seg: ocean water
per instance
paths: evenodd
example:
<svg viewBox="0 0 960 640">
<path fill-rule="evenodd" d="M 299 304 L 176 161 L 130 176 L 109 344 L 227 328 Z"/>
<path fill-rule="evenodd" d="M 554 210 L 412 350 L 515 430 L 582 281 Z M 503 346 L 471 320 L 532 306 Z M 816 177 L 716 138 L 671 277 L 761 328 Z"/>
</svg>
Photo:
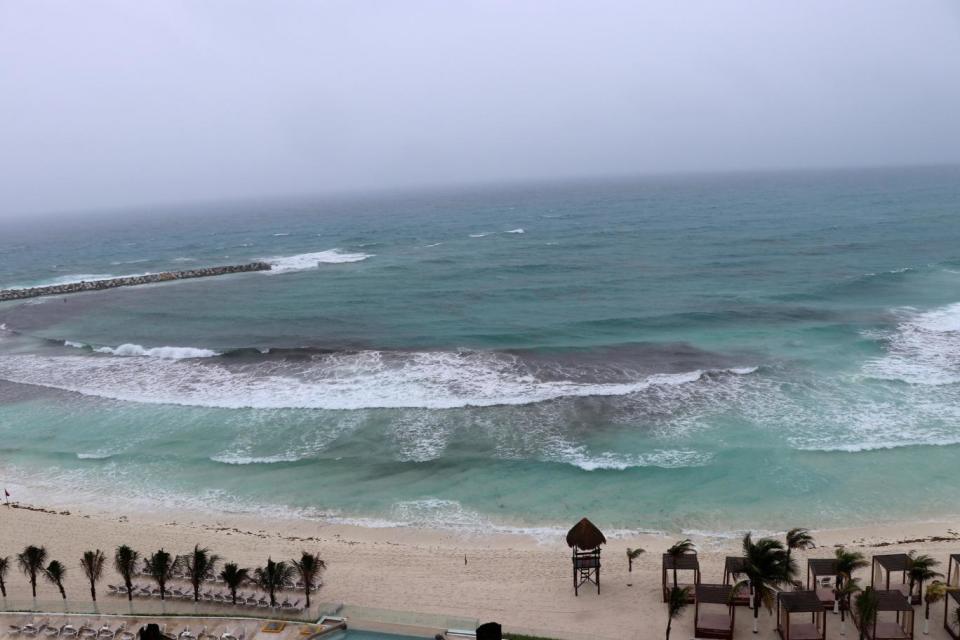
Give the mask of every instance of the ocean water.
<svg viewBox="0 0 960 640">
<path fill-rule="evenodd" d="M 960 168 L 654 178 L 133 210 L 41 221 L 4 221 L 0 241 L 0 288 L 266 259 L 273 271 L 0 304 L 0 479 L 16 498 L 130 510 L 177 507 L 382 525 L 395 524 L 550 534 L 586 515 L 610 530 L 729 532 L 749 528 L 821 527 L 956 515 L 960 442 Z"/>
</svg>

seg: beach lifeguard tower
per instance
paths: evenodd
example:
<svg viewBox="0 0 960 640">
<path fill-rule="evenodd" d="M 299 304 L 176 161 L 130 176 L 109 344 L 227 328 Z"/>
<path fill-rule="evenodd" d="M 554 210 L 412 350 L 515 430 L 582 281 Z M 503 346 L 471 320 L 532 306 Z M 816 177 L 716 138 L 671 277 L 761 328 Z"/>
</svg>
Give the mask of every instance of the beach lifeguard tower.
<svg viewBox="0 0 960 640">
<path fill-rule="evenodd" d="M 600 546 L 606 543 L 605 535 L 591 522 L 587 518 L 583 518 L 569 530 L 566 539 L 568 546 L 572 549 L 573 581 L 575 593 L 578 597 L 579 587 L 588 582 L 596 584 L 598 595 L 600 591 Z"/>
</svg>

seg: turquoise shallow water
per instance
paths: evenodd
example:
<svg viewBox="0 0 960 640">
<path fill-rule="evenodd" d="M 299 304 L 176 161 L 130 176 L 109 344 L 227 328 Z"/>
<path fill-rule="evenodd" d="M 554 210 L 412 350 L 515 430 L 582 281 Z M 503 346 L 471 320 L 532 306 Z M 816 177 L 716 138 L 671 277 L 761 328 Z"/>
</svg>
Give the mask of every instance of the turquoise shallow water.
<svg viewBox="0 0 960 640">
<path fill-rule="evenodd" d="M 894 518 L 954 515 L 960 426 L 960 169 L 940 169 L 686 177 L 500 188 L 323 200 L 226 204 L 9 224 L 0 238 L 0 288 L 265 259 L 275 263 L 274 271 L 0 305 L 0 470 L 19 496 L 150 509 L 166 505 L 459 528 L 548 529 L 588 515 L 610 528 L 721 531 L 750 527 L 831 526 Z"/>
</svg>

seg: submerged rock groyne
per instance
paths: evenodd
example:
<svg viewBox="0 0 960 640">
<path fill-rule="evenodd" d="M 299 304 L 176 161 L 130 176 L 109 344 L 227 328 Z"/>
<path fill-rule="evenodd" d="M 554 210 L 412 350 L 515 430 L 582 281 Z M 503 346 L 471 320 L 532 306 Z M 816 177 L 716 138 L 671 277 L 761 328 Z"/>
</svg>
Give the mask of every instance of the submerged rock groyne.
<svg viewBox="0 0 960 640">
<path fill-rule="evenodd" d="M 187 279 L 217 276 L 238 273 L 258 271 L 266 271 L 272 268 L 270 264 L 258 261 L 246 264 L 209 267 L 182 271 L 166 272 L 60 284 L 28 288 L 0 290 L 0 302 L 44 296 L 67 294 L 129 286 L 133 286 Z"/>
</svg>

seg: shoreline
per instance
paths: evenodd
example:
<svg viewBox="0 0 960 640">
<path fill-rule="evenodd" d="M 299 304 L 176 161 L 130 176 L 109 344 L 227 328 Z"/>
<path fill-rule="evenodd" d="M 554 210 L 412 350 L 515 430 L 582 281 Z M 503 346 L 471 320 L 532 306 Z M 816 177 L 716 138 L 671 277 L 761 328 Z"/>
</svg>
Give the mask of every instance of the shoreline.
<svg viewBox="0 0 960 640">
<path fill-rule="evenodd" d="M 660 638 L 666 621 L 660 594 L 660 554 L 680 537 L 649 533 L 611 539 L 603 549 L 602 594 L 587 589 L 575 598 L 570 583 L 569 550 L 561 539 L 546 541 L 515 534 L 470 534 L 411 527 L 368 528 L 356 525 L 159 509 L 153 512 L 125 513 L 13 503 L 0 507 L 0 555 L 12 555 L 28 544 L 41 544 L 72 569 L 67 580 L 68 593 L 86 594 L 87 588 L 76 562 L 85 549 L 99 547 L 110 553 L 117 544 L 128 544 L 145 553 L 162 546 L 175 553 L 184 553 L 195 544 L 208 547 L 224 559 L 255 567 L 268 558 L 290 559 L 304 549 L 319 552 L 329 566 L 317 601 L 344 603 L 352 606 L 499 621 L 509 630 L 535 632 L 558 638 Z M 869 555 L 918 549 L 946 563 L 948 554 L 960 552 L 960 518 L 931 522 L 909 522 L 813 531 L 818 548 L 795 554 L 804 570 L 806 558 L 832 556 L 834 547 L 844 545 Z M 740 539 L 696 537 L 704 582 L 721 582 L 724 556 L 737 553 Z M 6 579 L 12 598 L 28 595 L 26 580 L 13 570 Z M 646 548 L 629 574 L 625 557 L 626 547 Z M 942 605 L 931 619 L 931 637 L 942 638 Z M 749 634 L 750 616 L 742 608 L 737 615 L 737 631 Z M 678 622 L 678 638 L 692 631 L 692 612 Z M 57 595 L 49 584 L 40 585 L 40 598 Z M 761 611 L 760 626 L 772 632 L 771 618 Z M 837 623 L 833 623 L 827 636 L 839 638 Z M 102 584 L 114 581 L 111 568 Z"/>
</svg>

